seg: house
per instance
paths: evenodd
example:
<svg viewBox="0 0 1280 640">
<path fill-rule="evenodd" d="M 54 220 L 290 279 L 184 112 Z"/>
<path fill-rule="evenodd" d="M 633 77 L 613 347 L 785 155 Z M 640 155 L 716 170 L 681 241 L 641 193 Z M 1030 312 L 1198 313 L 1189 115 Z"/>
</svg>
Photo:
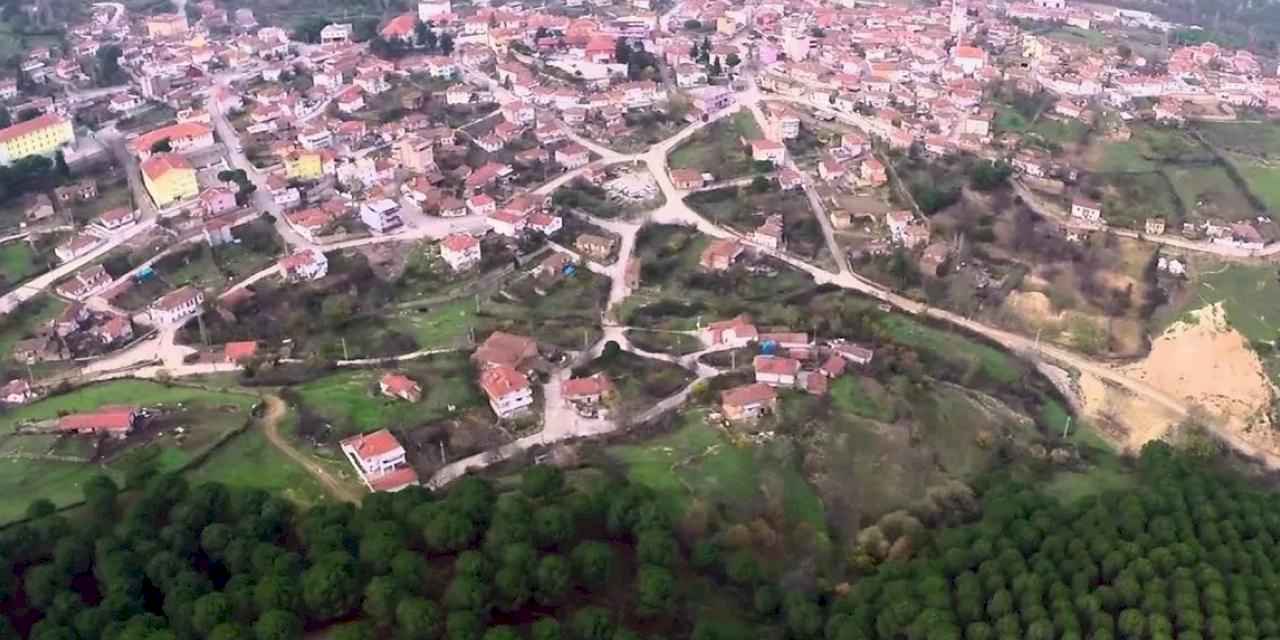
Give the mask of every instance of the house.
<svg viewBox="0 0 1280 640">
<path fill-rule="evenodd" d="M 15 405 L 24 404 L 34 399 L 37 395 L 26 380 L 18 379 L 12 379 L 2 388 L 0 388 L 0 401 L 6 404 Z"/>
<path fill-rule="evenodd" d="M 186 153 L 211 146 L 215 143 L 212 128 L 204 123 L 192 121 L 186 121 L 158 128 L 141 135 L 131 141 L 130 145 L 133 151 L 142 161 L 151 157 L 159 144 L 164 151 L 179 153 Z"/>
<path fill-rule="evenodd" d="M 590 153 L 588 149 L 581 145 L 575 142 L 571 142 L 556 150 L 554 154 L 555 161 L 559 164 L 571 170 L 587 165 L 590 161 Z"/>
<path fill-rule="evenodd" d="M 503 365 L 485 369 L 480 375 L 480 385 L 489 399 L 489 403 L 495 414 L 501 419 L 510 418 L 524 411 L 533 404 L 533 392 L 528 379 L 524 374 L 512 367 Z"/>
<path fill-rule="evenodd" d="M 757 139 L 750 142 L 753 161 L 767 161 L 771 163 L 776 167 L 780 167 L 785 164 L 786 156 L 786 147 L 782 143 L 767 139 Z"/>
<path fill-rule="evenodd" d="M 1164 233 L 1166 229 L 1166 222 L 1164 218 L 1154 217 L 1146 219 L 1144 228 L 1147 235 L 1160 235 Z"/>
<path fill-rule="evenodd" d="M 80 301 L 92 296 L 106 289 L 112 282 L 112 278 L 101 265 L 96 265 L 80 271 L 66 281 L 56 287 L 56 292 L 61 296 Z"/>
<path fill-rule="evenodd" d="M 110 313 L 108 319 L 95 325 L 90 329 L 90 333 L 97 338 L 102 345 L 109 345 L 120 343 L 131 339 L 134 334 L 132 322 L 128 316 Z"/>
<path fill-rule="evenodd" d="M 505 105 L 501 108 L 501 112 L 505 120 L 516 125 L 529 125 L 533 123 L 535 119 L 535 110 L 533 106 L 523 101 L 513 101 Z"/>
<path fill-rule="evenodd" d="M 206 217 L 213 217 L 234 210 L 237 206 L 236 193 L 230 189 L 222 187 L 214 187 L 202 191 L 199 195 L 200 206 Z"/>
<path fill-rule="evenodd" d="M 875 352 L 871 349 L 854 343 L 842 342 L 836 342 L 831 345 L 833 351 L 848 361 L 861 366 L 867 365 L 871 363 Z"/>
<path fill-rule="evenodd" d="M 55 335 L 64 338 L 80 330 L 81 326 L 89 320 L 91 315 L 88 309 L 82 304 L 78 302 L 71 302 L 49 322 Z"/>
<path fill-rule="evenodd" d="M 84 233 L 78 233 L 55 248 L 55 255 L 63 262 L 69 262 L 90 252 L 99 245 L 101 239 L 95 236 Z"/>
<path fill-rule="evenodd" d="M 380 392 L 385 396 L 401 399 L 410 402 L 418 402 L 421 398 L 421 387 L 417 382 L 406 376 L 394 373 L 385 373 L 379 381 Z"/>
<path fill-rule="evenodd" d="M 335 100 L 338 110 L 343 113 L 348 114 L 357 112 L 365 108 L 365 103 L 362 90 L 357 86 L 352 85 L 340 92 Z"/>
<path fill-rule="evenodd" d="M 55 212 L 52 202 L 48 195 L 41 193 L 33 195 L 30 203 L 26 208 L 24 214 L 25 218 L 30 221 L 38 221 L 46 219 L 53 216 Z"/>
<path fill-rule="evenodd" d="M 507 237 L 519 237 L 525 228 L 527 223 L 527 216 L 513 210 L 504 208 L 493 213 L 487 219 L 494 232 Z"/>
<path fill-rule="evenodd" d="M 887 171 L 883 163 L 875 158 L 869 158 L 863 161 L 859 169 L 859 176 L 861 180 L 873 186 L 880 186 L 888 182 Z"/>
<path fill-rule="evenodd" d="M 766 248 L 774 250 L 778 250 L 783 245 L 784 225 L 783 216 L 779 214 L 772 214 L 766 218 L 766 221 L 759 227 L 753 230 L 751 236 L 751 241 Z"/>
<path fill-rule="evenodd" d="M 395 201 L 387 198 L 383 198 L 366 202 L 361 205 L 360 214 L 361 221 L 375 234 L 385 234 L 399 229 L 403 224 L 400 214 L 400 207 Z"/>
<path fill-rule="evenodd" d="M 324 253 L 317 249 L 308 248 L 285 257 L 278 262 L 278 266 L 283 276 L 290 281 L 308 281 L 317 280 L 327 275 L 328 261 Z"/>
<path fill-rule="evenodd" d="M 258 352 L 258 343 L 255 341 L 237 341 L 224 344 L 224 362 L 234 364 L 241 364 L 254 358 Z"/>
<path fill-rule="evenodd" d="M 58 418 L 56 427 L 59 431 L 87 435 L 105 435 L 119 439 L 125 438 L 134 428 L 140 417 L 140 413 L 137 407 L 129 406 L 105 406 L 91 412 L 70 414 Z"/>
<path fill-rule="evenodd" d="M 471 357 L 481 369 L 502 366 L 523 369 L 527 369 L 539 356 L 537 342 L 531 338 L 507 333 L 499 331 L 495 331 L 478 347 Z"/>
<path fill-rule="evenodd" d="M 590 376 L 566 380 L 561 386 L 561 394 L 566 403 L 594 405 L 599 403 L 614 391 L 611 382 L 603 372 L 599 372 Z"/>
<path fill-rule="evenodd" d="M 94 199 L 98 197 L 98 190 L 96 181 L 89 179 L 85 179 L 70 185 L 56 188 L 54 191 L 56 199 L 61 203 L 81 202 Z"/>
<path fill-rule="evenodd" d="M 349 23 L 333 23 L 325 26 L 320 33 L 320 41 L 322 45 L 345 44 L 349 42 L 352 34 L 352 25 Z"/>
<path fill-rule="evenodd" d="M 395 492 L 411 486 L 417 486 L 419 482 L 416 472 L 407 463 L 405 450 L 394 436 L 386 428 L 375 432 L 350 437 L 340 441 L 340 447 L 362 480 L 372 492 Z"/>
<path fill-rule="evenodd" d="M 480 242 L 470 234 L 462 233 L 452 233 L 445 237 L 440 244 L 441 258 L 455 271 L 463 271 L 476 266 L 481 262 L 482 256 Z"/>
<path fill-rule="evenodd" d="M 1091 224 L 1099 224 L 1102 220 L 1102 215 L 1101 204 L 1092 200 L 1080 197 L 1073 199 L 1071 207 L 1071 216 L 1075 218 Z"/>
<path fill-rule="evenodd" d="M 70 120 L 53 113 L 46 113 L 31 119 L 19 122 L 0 130 L 0 165 L 9 165 L 23 158 L 36 155 L 51 156 L 62 146 L 75 143 L 75 134 Z"/>
<path fill-rule="evenodd" d="M 380 31 L 382 38 L 388 41 L 395 41 L 409 43 L 414 39 L 417 22 L 417 16 L 413 14 L 403 14 L 391 19 Z"/>
<path fill-rule="evenodd" d="M 701 338 L 708 346 L 729 345 L 738 347 L 745 346 L 759 337 L 758 331 L 752 322 L 750 316 L 742 314 L 732 319 L 712 323 L 701 330 Z"/>
<path fill-rule="evenodd" d="M 174 153 L 156 153 L 141 164 L 143 183 L 156 206 L 161 207 L 183 200 L 196 197 L 199 191 L 195 170 L 185 157 Z"/>
<path fill-rule="evenodd" d="M 496 201 L 490 196 L 486 194 L 479 194 L 467 199 L 466 204 L 468 211 L 473 215 L 481 215 L 485 216 L 490 215 L 496 212 Z"/>
<path fill-rule="evenodd" d="M 765 384 L 775 387 L 781 386 L 790 387 L 795 386 L 800 367 L 800 361 L 792 358 L 766 355 L 754 357 L 753 362 L 756 382 Z"/>
<path fill-rule="evenodd" d="M 132 225 L 138 220 L 138 215 L 136 211 L 131 209 L 119 207 L 108 210 L 101 214 L 93 221 L 92 225 L 98 229 L 106 233 L 110 233 Z"/>
<path fill-rule="evenodd" d="M 722 410 L 727 418 L 734 421 L 747 420 L 759 418 L 776 410 L 777 402 L 777 392 L 767 384 L 753 383 L 726 390 L 721 393 L 721 402 Z"/>
<path fill-rule="evenodd" d="M 581 253 L 589 258 L 599 261 L 607 260 L 611 255 L 614 249 L 616 243 L 614 238 L 610 237 L 605 237 L 593 234 L 583 233 L 578 236 L 575 241 L 575 246 Z"/>
<path fill-rule="evenodd" d="M 676 72 L 676 80 L 678 88 L 687 88 L 706 85 L 708 81 L 708 76 L 703 66 L 690 63 L 677 65 Z"/>
<path fill-rule="evenodd" d="M 712 241 L 703 251 L 700 257 L 699 263 L 702 268 L 714 271 L 725 271 L 731 268 L 745 250 L 742 244 L 732 239 L 718 239 Z"/>
<path fill-rule="evenodd" d="M 674 187 L 679 190 L 689 191 L 701 188 L 704 183 L 703 176 L 699 171 L 692 169 L 673 169 L 670 173 L 671 180 Z"/>
<path fill-rule="evenodd" d="M 830 154 L 824 153 L 820 160 L 818 169 L 819 175 L 822 179 L 829 181 L 836 181 L 844 178 L 846 174 L 845 165 Z"/>
<path fill-rule="evenodd" d="M 526 228 L 531 231 L 537 232 L 547 236 L 557 233 L 563 226 L 563 222 L 561 217 L 541 212 L 537 212 L 528 216 L 526 223 Z"/>
<path fill-rule="evenodd" d="M 170 325 L 180 323 L 200 313 L 204 299 L 203 291 L 190 286 L 185 286 L 157 299 L 148 310 L 148 315 L 153 323 L 160 325 Z"/>
</svg>

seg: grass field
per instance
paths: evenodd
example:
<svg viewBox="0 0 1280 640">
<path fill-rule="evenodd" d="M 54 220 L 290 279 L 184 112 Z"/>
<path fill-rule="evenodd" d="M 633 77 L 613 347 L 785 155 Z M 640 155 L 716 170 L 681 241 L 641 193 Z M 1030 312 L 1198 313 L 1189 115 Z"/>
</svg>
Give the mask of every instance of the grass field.
<svg viewBox="0 0 1280 640">
<path fill-rule="evenodd" d="M 16 241 L 0 246 L 0 290 L 7 290 L 44 270 L 37 260 L 37 255 L 28 243 L 21 241 Z"/>
<path fill-rule="evenodd" d="M 192 483 L 214 481 L 237 487 L 258 488 L 283 495 L 293 501 L 305 505 L 316 504 L 327 497 L 325 490 L 312 476 L 270 444 L 260 429 L 252 428 L 234 437 L 219 448 L 198 467 L 189 471 L 186 475 Z"/>
<path fill-rule="evenodd" d="M 247 395 L 213 392 L 182 386 L 168 386 L 154 382 L 131 379 L 124 379 L 95 384 L 17 408 L 0 417 L 0 431 L 4 431 L 23 421 L 53 418 L 64 412 L 79 412 L 92 410 L 107 405 L 126 403 L 142 407 L 173 406 L 181 405 L 230 406 L 247 409 L 256 403 L 256 398 Z"/>
<path fill-rule="evenodd" d="M 1012 357 L 994 348 L 974 341 L 965 337 L 928 326 L 901 315 L 892 314 L 883 316 L 880 320 L 880 325 L 895 341 L 949 362 L 956 362 L 976 367 L 977 371 L 993 382 L 1004 384 L 1012 384 L 1020 378 L 1022 373 Z"/>
<path fill-rule="evenodd" d="M 403 310 L 397 313 L 392 323 L 414 337 L 421 348 L 440 348 L 456 346 L 465 340 L 469 327 L 475 327 L 477 321 L 475 315 L 476 305 L 474 300 L 465 299 L 430 308 L 425 313 L 412 309 Z"/>
<path fill-rule="evenodd" d="M 1223 151 L 1237 152 L 1264 159 L 1280 157 L 1280 122 L 1273 122 L 1255 123 L 1209 122 L 1196 123 L 1195 127 L 1203 136 L 1207 143 Z"/>
<path fill-rule="evenodd" d="M 1251 219 L 1258 214 L 1245 194 L 1241 192 L 1222 166 L 1211 165 L 1196 167 L 1169 167 L 1164 170 L 1189 215 L 1204 218 L 1218 218 L 1234 221 Z"/>
<path fill-rule="evenodd" d="M 1196 140 L 1180 130 L 1147 126 L 1134 126 L 1129 140 L 1121 142 L 1104 142 L 1100 150 L 1100 161 L 1095 161 L 1095 170 L 1108 173 L 1138 173 L 1155 171 L 1169 163 L 1207 163 L 1213 160 L 1213 154 Z"/>
<path fill-rule="evenodd" d="M 1273 215 L 1280 214 L 1280 166 L 1276 166 L 1271 163 L 1256 160 L 1236 154 L 1229 154 L 1230 160 L 1247 184 L 1249 189 Z"/>
<path fill-rule="evenodd" d="M 646 351 L 676 355 L 684 355 L 699 351 L 704 348 L 702 342 L 694 336 L 686 334 L 648 331 L 631 329 L 626 332 L 627 339 L 636 347 Z"/>
<path fill-rule="evenodd" d="M 830 385 L 830 395 L 834 408 L 838 411 L 849 414 L 884 422 L 892 421 L 894 417 L 892 407 L 887 404 L 882 394 L 873 392 L 868 388 L 869 384 L 879 388 L 878 383 L 852 375 L 844 375 Z"/>
<path fill-rule="evenodd" d="M 1110 224 L 1132 228 L 1141 228 L 1147 217 L 1164 217 L 1172 223 L 1182 219 L 1182 206 L 1168 178 L 1161 172 L 1135 174 L 1094 174 L 1090 180 L 1100 180 L 1103 196 L 1102 201 L 1104 216 Z"/>
<path fill-rule="evenodd" d="M 761 137 L 761 129 L 750 112 L 745 110 L 729 117 L 720 119 L 700 130 L 671 152 L 668 163 L 672 169 L 692 169 L 713 174 L 717 181 L 747 175 L 752 171 L 752 160 L 749 147 L 743 142 Z"/>
<path fill-rule="evenodd" d="M 1087 46 L 1093 48 L 1102 48 L 1106 43 L 1106 38 L 1104 34 L 1096 31 L 1082 29 L 1071 26 L 1065 26 L 1045 32 L 1043 36 L 1047 38 L 1073 44 Z"/>
<path fill-rule="evenodd" d="M 1203 266 L 1197 279 L 1197 287 L 1189 307 L 1193 309 L 1222 301 L 1229 323 L 1251 341 L 1273 341 L 1280 337 L 1280 283 L 1274 266 L 1252 266 L 1239 264 L 1219 265 L 1208 263 Z"/>
<path fill-rule="evenodd" d="M 83 499 L 82 484 L 92 476 L 102 473 L 115 476 L 118 483 L 120 477 L 112 471 L 93 465 L 45 460 L 0 459 L 0 485 L 4 490 L 5 497 L 0 500 L 0 522 L 8 522 L 22 517 L 31 501 L 41 498 L 48 499 L 58 506 L 64 506 Z"/>
<path fill-rule="evenodd" d="M 294 388 L 307 408 L 329 419 L 340 436 L 390 427 L 410 427 L 437 421 L 483 402 L 473 382 L 470 367 L 465 354 L 442 354 L 401 364 L 400 372 L 417 381 L 423 390 L 423 398 L 416 403 L 385 397 L 378 392 L 377 385 L 385 370 L 379 369 L 366 369 L 337 372 Z M 456 411 L 448 410 L 452 404 Z"/>
<path fill-rule="evenodd" d="M 769 510 L 771 505 L 780 509 L 789 523 L 806 523 L 819 530 L 825 530 L 825 515 L 822 501 L 788 457 L 779 453 L 772 444 L 750 446 L 734 444 L 717 428 L 707 425 L 704 411 L 691 411 L 682 415 L 679 427 L 673 433 L 639 444 L 610 447 L 606 453 L 624 464 L 632 481 L 652 488 L 661 493 L 675 516 L 682 514 L 694 497 L 723 512 L 736 521 L 747 521 Z"/>
</svg>

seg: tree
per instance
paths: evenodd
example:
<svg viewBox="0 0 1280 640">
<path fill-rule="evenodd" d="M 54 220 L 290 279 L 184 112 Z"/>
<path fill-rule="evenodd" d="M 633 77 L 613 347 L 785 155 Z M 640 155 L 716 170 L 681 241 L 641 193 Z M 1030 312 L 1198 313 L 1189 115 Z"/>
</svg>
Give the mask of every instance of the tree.
<svg viewBox="0 0 1280 640">
<path fill-rule="evenodd" d="M 206 637 L 210 635 L 214 628 L 223 624 L 232 622 L 232 607 L 229 598 L 221 592 L 213 592 L 204 595 L 197 599 L 194 604 L 192 620 L 195 630 Z"/>
<path fill-rule="evenodd" d="M 674 565 L 679 556 L 678 544 L 672 535 L 666 531 L 646 530 L 637 535 L 636 554 L 640 562 L 666 567 L 670 567 Z"/>
<path fill-rule="evenodd" d="M 520 489 L 523 494 L 534 499 L 541 499 L 548 498 L 557 494 L 563 489 L 564 483 L 563 473 L 559 468 L 549 465 L 540 464 L 529 467 L 522 473 Z"/>
<path fill-rule="evenodd" d="M 571 624 L 574 636 L 579 640 L 609 640 L 614 630 L 614 625 L 609 611 L 600 607 L 590 606 L 578 610 L 573 616 Z"/>
<path fill-rule="evenodd" d="M 473 611 L 456 611 L 449 614 L 446 623 L 448 640 L 479 640 L 484 630 L 484 620 L 479 614 Z"/>
<path fill-rule="evenodd" d="M 30 520 L 37 520 L 56 513 L 57 509 L 56 505 L 50 500 L 46 498 L 41 498 L 31 501 L 26 510 L 26 518 Z"/>
<path fill-rule="evenodd" d="M 768 177 L 761 175 L 757 175 L 752 179 L 751 186 L 752 192 L 759 194 L 768 192 L 772 187 L 772 182 Z"/>
<path fill-rule="evenodd" d="M 302 636 L 302 621 L 293 612 L 278 610 L 270 610 L 263 613 L 254 624 L 254 634 L 257 640 L 299 640 Z"/>
<path fill-rule="evenodd" d="M 517 633 L 513 627 L 507 626 L 490 627 L 483 635 L 483 640 L 520 640 L 521 636 Z"/>
<path fill-rule="evenodd" d="M 396 611 L 400 600 L 401 590 L 396 580 L 388 576 L 374 576 L 365 587 L 362 610 L 372 621 L 381 626 L 388 626 L 394 622 Z"/>
<path fill-rule="evenodd" d="M 614 59 L 615 63 L 624 65 L 628 64 L 633 50 L 631 44 L 627 38 L 617 38 L 615 45 Z"/>
<path fill-rule="evenodd" d="M 732 69 L 737 67 L 741 63 L 741 59 L 739 55 L 735 52 L 731 52 L 726 56 L 724 61 L 726 65 Z"/>
<path fill-rule="evenodd" d="M 552 505 L 539 508 L 533 514 L 534 537 L 540 548 L 554 547 L 569 541 L 575 534 L 573 518 L 567 509 L 559 506 Z"/>
<path fill-rule="evenodd" d="M 419 597 L 411 597 L 403 600 L 396 606 L 395 615 L 398 632 L 398 637 L 403 637 L 409 640 L 434 640 L 440 637 L 445 628 L 445 618 L 443 612 L 436 604 Z"/>
<path fill-rule="evenodd" d="M 438 513 L 428 524 L 424 532 L 424 538 L 428 546 L 438 552 L 454 552 L 462 550 L 471 544 L 475 537 L 477 530 L 473 521 L 461 513 L 446 509 Z"/>
<path fill-rule="evenodd" d="M 439 48 L 441 53 L 447 56 L 452 54 L 454 46 L 453 36 L 449 33 L 444 33 L 439 40 Z"/>
<path fill-rule="evenodd" d="M 309 613 L 318 620 L 328 620 L 344 616 L 356 605 L 360 597 L 359 583 L 354 575 L 353 560 L 346 553 L 340 553 L 334 558 L 321 561 L 306 571 L 303 576 L 303 600 Z"/>
<path fill-rule="evenodd" d="M 607 584 L 612 574 L 615 559 L 611 548 L 606 544 L 595 541 L 585 541 L 575 547 L 571 554 L 571 560 L 578 579 L 589 588 L 596 589 L 603 587 Z"/>
<path fill-rule="evenodd" d="M 95 54 L 96 61 L 95 68 L 95 81 L 98 86 L 108 86 L 120 83 L 123 79 L 119 59 L 122 54 L 122 49 L 117 45 L 109 44 L 100 47 Z"/>
<path fill-rule="evenodd" d="M 563 634 L 560 623 L 554 618 L 550 617 L 545 617 L 538 620 L 531 626 L 530 635 L 530 640 L 563 640 Z"/>
<path fill-rule="evenodd" d="M 724 72 L 720 57 L 716 57 L 711 62 L 709 69 L 709 74 L 712 76 L 721 76 Z"/>
<path fill-rule="evenodd" d="M 472 577 L 464 576 L 458 576 L 452 580 L 444 596 L 444 605 L 454 611 L 460 610 L 485 611 L 491 606 L 490 593 L 486 584 Z"/>
<path fill-rule="evenodd" d="M 989 162 L 983 161 L 977 163 L 971 173 L 970 178 L 971 186 L 977 190 L 987 192 L 992 191 L 1005 185 L 1012 174 L 1012 167 L 1003 161 L 997 162 Z"/>
<path fill-rule="evenodd" d="M 295 611 L 300 608 L 302 593 L 301 585 L 296 575 L 288 574 L 274 574 L 263 577 L 254 590 L 254 596 L 258 607 L 264 610 L 274 609 Z"/>
<path fill-rule="evenodd" d="M 529 575 L 525 567 L 508 565 L 499 569 L 494 578 L 495 594 L 500 608 L 506 611 L 516 611 L 522 608 L 532 596 L 533 589 Z"/>
<path fill-rule="evenodd" d="M 643 617 L 653 617 L 669 615 L 675 604 L 675 581 L 670 571 L 664 567 L 653 565 L 642 565 L 637 575 L 635 586 L 637 612 Z"/>
<path fill-rule="evenodd" d="M 538 603 L 544 606 L 554 606 L 562 603 L 572 584 L 572 572 L 568 562 L 561 555 L 546 555 L 539 560 L 535 576 L 534 596 Z"/>
</svg>

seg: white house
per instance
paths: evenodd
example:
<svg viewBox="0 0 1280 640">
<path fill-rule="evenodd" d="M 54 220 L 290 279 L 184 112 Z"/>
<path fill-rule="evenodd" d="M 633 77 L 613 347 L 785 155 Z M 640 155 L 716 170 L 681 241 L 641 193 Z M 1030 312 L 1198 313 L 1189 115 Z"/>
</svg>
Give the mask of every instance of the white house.
<svg viewBox="0 0 1280 640">
<path fill-rule="evenodd" d="M 324 253 L 314 248 L 310 248 L 298 252 L 281 259 L 278 263 L 281 273 L 287 279 L 293 281 L 308 281 L 320 279 L 327 275 L 328 261 Z"/>
<path fill-rule="evenodd" d="M 441 257 L 454 271 L 461 271 L 472 268 L 480 263 L 482 256 L 480 242 L 470 234 L 460 233 L 454 233 L 445 237 L 440 244 Z"/>
<path fill-rule="evenodd" d="M 770 162 L 779 168 L 785 163 L 786 157 L 786 147 L 781 143 L 766 139 L 751 140 L 752 157 L 754 161 L 766 161 Z"/>
<path fill-rule="evenodd" d="M 153 323 L 160 325 L 171 325 L 178 324 L 200 313 L 204 299 L 203 291 L 190 286 L 185 286 L 157 299 L 148 310 L 148 314 Z"/>
<path fill-rule="evenodd" d="M 388 430 L 384 429 L 372 433 L 355 436 L 342 440 L 340 444 L 342 450 L 368 488 L 372 491 L 394 492 L 419 483 L 416 473 L 407 463 L 405 450 L 394 436 Z"/>
<path fill-rule="evenodd" d="M 796 384 L 797 375 L 800 370 L 800 361 L 791 358 L 762 355 L 754 357 L 753 364 L 756 382 L 765 384 L 775 387 L 790 387 Z"/>
<path fill-rule="evenodd" d="M 520 413 L 533 404 L 533 392 L 527 377 L 522 373 L 509 366 L 498 366 L 487 369 L 480 374 L 480 385 L 488 397 L 491 408 L 499 418 L 509 418 Z"/>
<path fill-rule="evenodd" d="M 1072 200 L 1071 212 L 1071 216 L 1089 223 L 1094 224 L 1102 223 L 1102 212 L 1100 203 L 1090 200 L 1082 198 L 1077 198 Z"/>
<path fill-rule="evenodd" d="M 363 223 L 375 234 L 384 234 L 395 230 L 402 226 L 403 222 L 400 216 L 400 207 L 395 201 L 385 198 L 363 203 L 360 210 L 360 216 Z"/>
</svg>

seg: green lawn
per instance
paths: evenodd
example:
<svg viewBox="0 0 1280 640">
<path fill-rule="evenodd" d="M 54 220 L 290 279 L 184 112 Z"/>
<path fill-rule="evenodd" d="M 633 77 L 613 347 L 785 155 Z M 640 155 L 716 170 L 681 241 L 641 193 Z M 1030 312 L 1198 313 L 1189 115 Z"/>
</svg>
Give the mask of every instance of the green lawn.
<svg viewBox="0 0 1280 640">
<path fill-rule="evenodd" d="M 423 390 L 423 397 L 416 403 L 385 397 L 378 392 L 377 385 L 385 369 L 367 369 L 340 371 L 296 387 L 296 391 L 307 408 L 329 419 L 340 436 L 370 431 L 386 427 L 410 427 L 437 421 L 481 404 L 482 399 L 472 379 L 472 373 L 465 354 L 443 354 L 403 363 L 398 370 L 419 383 Z"/>
<path fill-rule="evenodd" d="M 0 431 L 5 431 L 22 421 L 56 418 L 60 413 L 90 411 L 106 405 L 130 404 L 148 408 L 163 406 L 170 407 L 179 405 L 208 407 L 229 406 L 247 410 L 257 402 L 255 397 L 247 395 L 206 391 L 202 389 L 179 386 L 168 386 L 155 382 L 132 379 L 122 379 L 90 385 L 61 395 L 53 396 L 13 410 L 0 417 Z"/>
<path fill-rule="evenodd" d="M 1249 189 L 1273 215 L 1280 213 L 1280 168 L 1268 162 L 1254 160 L 1247 157 L 1234 154 L 1229 154 L 1231 161 L 1247 184 Z"/>
<path fill-rule="evenodd" d="M 1276 341 L 1280 328 L 1280 285 L 1274 265 L 1254 266 L 1238 264 L 1224 265 L 1207 264 L 1202 268 L 1195 295 L 1193 309 L 1219 302 L 1223 303 L 1229 323 L 1251 341 Z"/>
<path fill-rule="evenodd" d="M 749 146 L 743 142 L 762 137 L 761 130 L 750 111 L 744 110 L 729 117 L 718 120 L 692 135 L 669 155 L 669 166 L 674 169 L 695 169 L 701 172 L 712 173 L 718 181 L 750 174 L 753 167 Z"/>
<path fill-rule="evenodd" d="M 475 310 L 476 306 L 474 300 L 464 299 L 436 307 L 430 307 L 425 313 L 414 309 L 408 309 L 397 312 L 392 324 L 414 337 L 420 347 L 427 349 L 457 346 L 465 340 L 469 328 L 474 328 L 476 324 Z"/>
<path fill-rule="evenodd" d="M 695 497 L 712 507 L 724 510 L 735 520 L 744 521 L 762 513 L 770 503 L 780 503 L 787 522 L 808 524 L 820 531 L 824 531 L 826 518 L 822 501 L 791 460 L 771 450 L 773 445 L 750 446 L 731 443 L 719 429 L 705 424 L 705 411 L 689 411 L 681 416 L 680 426 L 675 432 L 638 444 L 610 447 L 607 452 L 609 456 L 622 462 L 631 481 L 650 487 L 663 496 L 674 515 L 681 515 Z"/>
<path fill-rule="evenodd" d="M 959 335 L 928 326 L 900 314 L 887 314 L 880 319 L 879 324 L 896 341 L 950 363 L 976 367 L 978 371 L 991 381 L 1001 384 L 1012 384 L 1021 378 L 1022 372 L 1012 357 L 997 349 Z"/>
<path fill-rule="evenodd" d="M 16 241 L 0 246 L 0 290 L 6 290 L 43 271 L 42 267 L 38 262 L 36 253 L 26 241 Z"/>
<path fill-rule="evenodd" d="M 892 407 L 886 405 L 885 398 L 878 395 L 874 395 L 868 391 L 868 381 L 853 375 L 845 375 L 835 381 L 830 387 L 830 395 L 834 409 L 845 413 L 884 422 L 892 421 L 894 416 Z"/>
<path fill-rule="evenodd" d="M 1123 142 L 1107 142 L 1103 148 L 1100 165 L 1096 169 L 1105 173 L 1138 173 L 1155 171 L 1166 164 L 1211 163 L 1214 159 L 1213 154 L 1196 140 L 1181 130 L 1142 125 L 1132 127 L 1131 139 Z"/>
<path fill-rule="evenodd" d="M 299 504 L 308 505 L 315 504 L 327 498 L 327 494 L 323 487 L 301 467 L 270 444 L 263 433 L 258 428 L 252 428 L 228 440 L 198 467 L 187 472 L 187 476 L 192 483 L 209 481 L 225 483 L 230 486 L 261 489 L 280 494 Z"/>
<path fill-rule="evenodd" d="M 1203 135 L 1207 143 L 1223 151 L 1237 152 L 1261 158 L 1273 158 L 1280 157 L 1280 122 L 1272 121 L 1257 123 L 1213 122 L 1200 122 L 1193 125 Z"/>
<path fill-rule="evenodd" d="M 631 329 L 627 331 L 625 335 L 632 345 L 645 351 L 675 355 L 684 355 L 699 351 L 705 347 L 699 339 L 689 334 Z"/>
<path fill-rule="evenodd" d="M 0 522 L 9 522 L 23 516 L 31 501 L 42 498 L 48 499 L 58 506 L 64 506 L 82 500 L 82 484 L 92 476 L 102 473 L 115 476 L 113 472 L 94 465 L 44 460 L 0 459 L 0 486 L 4 489 L 0 503 Z M 121 480 L 117 475 L 117 483 Z"/>
<path fill-rule="evenodd" d="M 1169 167 L 1165 170 L 1171 184 L 1180 198 L 1187 212 L 1197 215 L 1202 218 L 1221 218 L 1232 221 L 1251 219 L 1260 214 L 1253 207 L 1245 194 L 1241 192 L 1222 166 L 1212 165 L 1199 167 Z"/>
<path fill-rule="evenodd" d="M 1072 44 L 1087 46 L 1091 48 L 1100 48 L 1106 44 L 1106 38 L 1104 34 L 1097 31 L 1081 29 L 1073 26 L 1065 26 L 1043 33 L 1044 37 Z"/>
</svg>

